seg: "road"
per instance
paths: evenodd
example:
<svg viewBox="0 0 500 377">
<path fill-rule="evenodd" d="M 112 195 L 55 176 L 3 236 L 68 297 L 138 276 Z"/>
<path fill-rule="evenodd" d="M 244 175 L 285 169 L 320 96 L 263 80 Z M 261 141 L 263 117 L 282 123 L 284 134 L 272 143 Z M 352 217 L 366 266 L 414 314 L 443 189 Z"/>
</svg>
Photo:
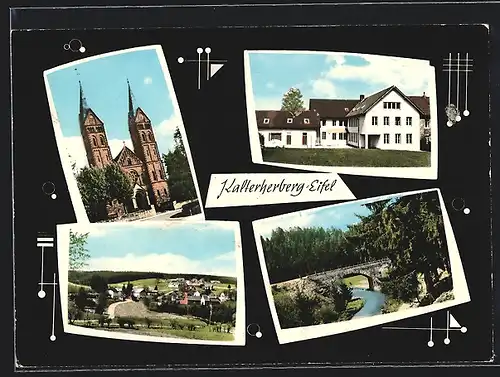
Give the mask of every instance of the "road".
<svg viewBox="0 0 500 377">
<path fill-rule="evenodd" d="M 113 303 L 108 307 L 107 312 L 110 319 L 113 319 L 115 316 L 115 311 L 117 306 L 121 304 L 123 304 L 127 302 L 133 302 L 130 300 L 126 300 L 128 301 L 122 301 Z"/>
</svg>

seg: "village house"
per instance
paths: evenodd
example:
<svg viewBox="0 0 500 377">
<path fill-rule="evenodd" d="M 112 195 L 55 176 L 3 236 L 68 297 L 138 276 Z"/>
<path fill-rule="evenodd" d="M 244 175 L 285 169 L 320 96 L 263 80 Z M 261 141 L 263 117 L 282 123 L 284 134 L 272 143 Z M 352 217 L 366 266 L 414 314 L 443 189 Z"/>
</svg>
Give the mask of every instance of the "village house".
<svg viewBox="0 0 500 377">
<path fill-rule="evenodd" d="M 309 148 L 315 146 L 320 125 L 320 120 L 319 116 L 316 112 L 307 110 L 294 117 L 287 111 L 256 111 L 257 126 L 265 147 L 276 147 Z"/>
<path fill-rule="evenodd" d="M 256 111 L 257 126 L 265 147 L 314 148 L 346 148 L 350 147 L 367 149 L 371 148 L 382 149 L 417 151 L 421 149 L 421 138 L 430 147 L 430 99 L 424 92 L 422 96 L 406 96 L 403 92 L 393 85 L 367 97 L 360 95 L 359 99 L 310 99 L 309 109 L 294 118 L 286 111 Z"/>
</svg>

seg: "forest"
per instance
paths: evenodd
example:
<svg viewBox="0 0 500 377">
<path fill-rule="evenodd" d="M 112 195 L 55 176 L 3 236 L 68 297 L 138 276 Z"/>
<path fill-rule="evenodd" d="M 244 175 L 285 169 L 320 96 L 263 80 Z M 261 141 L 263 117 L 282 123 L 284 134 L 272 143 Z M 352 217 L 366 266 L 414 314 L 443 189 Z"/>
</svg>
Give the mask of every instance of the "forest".
<svg viewBox="0 0 500 377">
<path fill-rule="evenodd" d="M 261 237 L 267 268 L 271 284 L 275 284 L 320 272 L 356 264 L 387 258 L 391 261 L 391 267 L 381 282 L 381 290 L 387 297 L 404 302 L 420 301 L 420 307 L 434 302 L 445 292 L 451 294 L 452 286 L 451 269 L 442 214 L 436 190 L 364 204 L 369 211 L 368 215 L 356 215 L 359 221 L 348 226 L 346 231 L 334 228 L 310 227 L 306 228 L 296 227 L 285 230 L 281 228 L 275 228 L 269 238 Z M 426 294 L 422 298 L 422 290 Z"/>
</svg>

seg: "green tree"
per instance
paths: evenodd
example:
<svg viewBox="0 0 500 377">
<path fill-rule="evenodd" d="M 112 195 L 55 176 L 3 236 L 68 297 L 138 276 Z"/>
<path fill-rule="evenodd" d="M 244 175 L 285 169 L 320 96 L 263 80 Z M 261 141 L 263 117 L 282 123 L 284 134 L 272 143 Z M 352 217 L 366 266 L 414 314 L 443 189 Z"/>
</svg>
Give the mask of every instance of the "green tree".
<svg viewBox="0 0 500 377">
<path fill-rule="evenodd" d="M 105 292 L 108 288 L 108 283 L 106 279 L 102 276 L 98 274 L 93 274 L 90 281 L 90 285 L 93 290 L 99 293 L 101 293 Z"/>
<path fill-rule="evenodd" d="M 285 110 L 290 112 L 294 116 L 298 115 L 305 110 L 303 98 L 301 91 L 297 88 L 291 88 L 282 96 L 282 105 L 281 110 Z"/>
<path fill-rule="evenodd" d="M 174 140 L 175 144 L 174 149 L 163 155 L 163 160 L 166 170 L 170 194 L 171 199 L 179 202 L 194 199 L 197 195 L 189 163 L 183 142 L 181 133 L 178 127 L 174 133 Z"/>
<path fill-rule="evenodd" d="M 77 183 L 82 199 L 85 208 L 90 221 L 96 221 L 105 219 L 107 216 L 106 209 L 106 205 L 111 199 L 109 193 L 104 170 L 96 167 L 83 167 L 76 177 Z"/>
<path fill-rule="evenodd" d="M 70 230 L 69 260 L 69 270 L 77 270 L 87 265 L 87 260 L 91 257 L 86 247 L 88 235 L 90 233 L 81 234 L 74 232 Z"/>
<path fill-rule="evenodd" d="M 88 298 L 87 293 L 83 287 L 81 287 L 76 297 L 75 298 L 75 304 L 77 308 L 81 311 L 84 311 L 85 307 L 86 307 Z"/>
<path fill-rule="evenodd" d="M 117 164 L 111 164 L 104 167 L 104 175 L 107 186 L 107 194 L 108 198 L 113 199 L 118 199 L 119 202 L 124 203 L 131 199 L 133 195 L 133 187 L 131 182 L 129 178 L 121 169 Z"/>
</svg>

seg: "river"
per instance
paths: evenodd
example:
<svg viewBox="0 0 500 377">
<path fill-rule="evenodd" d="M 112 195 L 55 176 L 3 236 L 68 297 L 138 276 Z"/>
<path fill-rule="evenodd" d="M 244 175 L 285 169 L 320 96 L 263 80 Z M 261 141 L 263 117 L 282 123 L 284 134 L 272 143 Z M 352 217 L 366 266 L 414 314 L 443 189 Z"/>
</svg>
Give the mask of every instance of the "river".
<svg viewBox="0 0 500 377">
<path fill-rule="evenodd" d="M 356 318 L 372 316 L 379 314 L 381 314 L 381 310 L 385 302 L 386 297 L 383 293 L 376 291 L 370 291 L 365 289 L 359 288 L 352 288 L 353 297 L 359 297 L 364 300 L 364 305 L 362 309 L 353 316 L 353 318 Z"/>
</svg>

